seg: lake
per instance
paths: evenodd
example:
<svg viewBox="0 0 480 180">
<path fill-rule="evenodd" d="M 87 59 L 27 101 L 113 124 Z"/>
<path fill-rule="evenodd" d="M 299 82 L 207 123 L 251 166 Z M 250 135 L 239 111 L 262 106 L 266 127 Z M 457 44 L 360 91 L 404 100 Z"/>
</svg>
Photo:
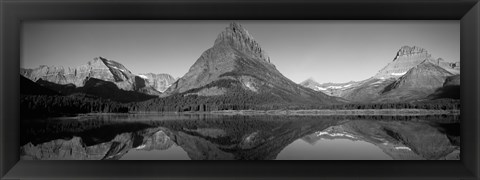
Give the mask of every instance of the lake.
<svg viewBox="0 0 480 180">
<path fill-rule="evenodd" d="M 192 114 L 160 113 L 162 114 L 89 114 L 72 117 L 34 119 L 22 119 L 21 124 L 21 159 L 26 160 L 460 160 L 460 133 L 459 116 L 453 115 L 405 116 L 311 116 L 265 115 Z"/>
</svg>

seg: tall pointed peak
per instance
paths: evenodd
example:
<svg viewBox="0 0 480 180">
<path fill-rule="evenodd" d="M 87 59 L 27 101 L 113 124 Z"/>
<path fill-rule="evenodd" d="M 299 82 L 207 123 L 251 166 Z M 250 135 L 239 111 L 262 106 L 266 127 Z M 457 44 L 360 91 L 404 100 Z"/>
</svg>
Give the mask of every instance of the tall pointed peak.
<svg viewBox="0 0 480 180">
<path fill-rule="evenodd" d="M 234 21 L 230 23 L 229 26 L 231 28 L 244 28 L 237 22 Z"/>
<path fill-rule="evenodd" d="M 97 62 L 99 60 L 104 63 L 105 63 L 106 66 L 109 62 L 116 62 L 112 60 L 108 60 L 108 59 L 101 56 L 95 58 L 98 59 Z"/>
<path fill-rule="evenodd" d="M 247 55 L 260 59 L 270 63 L 270 59 L 266 53 L 248 32 L 243 26 L 236 22 L 231 22 L 228 27 L 224 28 L 226 29 L 220 33 L 215 41 L 215 46 L 228 46 L 232 48 L 241 51 Z"/>
<path fill-rule="evenodd" d="M 254 41 L 253 38 L 244 27 L 240 24 L 236 22 L 231 22 L 218 36 L 215 42 L 215 44 L 216 44 L 230 40 L 237 38 L 235 39 L 237 40 L 245 40 Z"/>
<path fill-rule="evenodd" d="M 93 60 L 88 61 L 87 64 L 89 66 L 98 66 L 105 65 L 105 63 L 106 59 L 102 57 L 98 56 L 100 57 L 94 57 Z"/>
<path fill-rule="evenodd" d="M 94 60 L 94 62 L 101 62 L 107 66 L 107 67 L 110 66 L 117 66 L 117 68 L 124 68 L 124 66 L 120 63 L 116 61 L 112 60 L 110 60 L 101 56 L 97 57 L 95 57 Z"/>
<path fill-rule="evenodd" d="M 225 29 L 228 30 L 232 31 L 236 34 L 240 34 L 245 36 L 251 39 L 253 39 L 253 38 L 244 27 L 240 24 L 236 22 L 231 22 L 227 28 Z"/>
</svg>

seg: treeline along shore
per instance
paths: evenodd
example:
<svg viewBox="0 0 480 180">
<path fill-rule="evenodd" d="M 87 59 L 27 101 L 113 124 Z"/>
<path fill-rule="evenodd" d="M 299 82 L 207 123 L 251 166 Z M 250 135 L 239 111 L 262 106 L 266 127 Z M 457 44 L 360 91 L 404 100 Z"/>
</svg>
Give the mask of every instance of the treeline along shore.
<svg viewBox="0 0 480 180">
<path fill-rule="evenodd" d="M 403 114 L 405 115 L 414 114 L 459 114 L 460 110 L 460 101 L 452 99 L 444 99 L 420 101 L 388 103 L 362 104 L 349 103 L 328 105 L 312 104 L 270 103 L 257 103 L 254 101 L 236 101 L 236 99 L 221 97 L 214 98 L 210 97 L 209 98 L 193 95 L 184 97 L 176 96 L 162 98 L 158 98 L 142 102 L 122 103 L 110 100 L 82 95 L 72 95 L 68 96 L 52 95 L 21 95 L 21 113 L 22 117 L 41 117 L 64 116 L 74 116 L 78 114 L 91 113 L 130 113 L 153 112 L 205 112 L 224 113 L 247 114 L 262 114 L 309 115 L 381 115 Z"/>
<path fill-rule="evenodd" d="M 402 116 L 409 115 L 460 115 L 460 110 L 453 109 L 451 110 L 445 110 L 423 109 L 309 109 L 307 110 L 232 110 L 212 111 L 211 113 L 217 114 L 232 115 L 314 115 L 312 116 L 325 115 L 329 116 L 332 115 L 398 115 Z"/>
</svg>

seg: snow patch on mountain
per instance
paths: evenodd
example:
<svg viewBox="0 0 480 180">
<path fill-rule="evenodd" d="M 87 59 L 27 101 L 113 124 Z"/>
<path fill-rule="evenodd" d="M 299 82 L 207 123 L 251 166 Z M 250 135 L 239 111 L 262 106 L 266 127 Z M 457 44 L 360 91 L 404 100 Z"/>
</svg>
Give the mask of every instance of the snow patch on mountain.
<svg viewBox="0 0 480 180">
<path fill-rule="evenodd" d="M 377 85 L 382 83 L 385 82 L 385 78 L 381 79 L 379 79 L 376 81 L 370 84 L 371 85 Z"/>
<path fill-rule="evenodd" d="M 144 75 L 137 75 L 140 77 L 144 79 L 148 79 L 148 77 Z"/>
<path fill-rule="evenodd" d="M 391 73 L 392 76 L 401 76 L 405 75 L 408 71 L 404 71 L 406 72 L 396 73 Z"/>
<path fill-rule="evenodd" d="M 399 147 L 394 147 L 395 149 L 400 150 L 407 150 L 412 151 L 409 147 L 401 146 L 397 146 Z"/>
<path fill-rule="evenodd" d="M 250 90 L 254 92 L 257 92 L 257 90 L 253 85 L 253 83 L 247 81 L 247 82 L 244 83 L 246 87 Z"/>
<path fill-rule="evenodd" d="M 327 88 L 319 87 L 321 86 L 316 86 L 317 90 L 319 90 L 323 91 L 327 90 Z"/>
<path fill-rule="evenodd" d="M 327 89 L 341 89 L 346 88 L 352 86 L 352 84 L 346 84 L 348 85 L 338 86 L 329 86 L 325 88 Z"/>
<path fill-rule="evenodd" d="M 320 132 L 316 132 L 316 136 L 320 136 L 327 135 L 333 137 L 348 137 L 354 139 L 355 139 L 357 138 L 349 134 L 345 133 L 333 133 L 326 131 L 318 131 Z"/>
</svg>

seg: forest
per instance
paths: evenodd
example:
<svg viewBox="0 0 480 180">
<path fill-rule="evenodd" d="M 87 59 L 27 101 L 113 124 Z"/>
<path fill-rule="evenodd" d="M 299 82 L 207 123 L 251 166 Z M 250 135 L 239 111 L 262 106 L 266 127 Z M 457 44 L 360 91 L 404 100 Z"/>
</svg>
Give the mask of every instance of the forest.
<svg viewBox="0 0 480 180">
<path fill-rule="evenodd" d="M 22 117 L 72 116 L 76 114 L 89 113 L 114 113 L 157 112 L 198 112 L 224 110 L 269 110 L 288 109 L 292 110 L 307 109 L 423 109 L 446 110 L 456 110 L 460 109 L 460 100 L 447 99 L 410 102 L 382 103 L 368 104 L 370 103 L 358 104 L 352 103 L 328 105 L 305 104 L 285 103 L 278 102 L 260 103 L 272 97 L 267 96 L 253 96 L 246 94 L 240 94 L 236 96 L 221 96 L 207 97 L 195 95 L 175 95 L 163 98 L 157 98 L 141 102 L 122 103 L 106 99 L 99 98 L 78 94 L 66 96 L 56 95 L 21 95 L 21 111 Z"/>
<path fill-rule="evenodd" d="M 66 96 L 56 95 L 21 95 L 20 103 L 21 109 L 20 107 L 21 116 L 22 118 L 27 117 L 39 117 L 62 116 L 73 116 L 77 114 L 90 113 L 125 113 L 129 112 L 129 108 L 126 104 L 104 99 L 91 97 L 84 95 L 80 95 L 75 95 Z"/>
</svg>

